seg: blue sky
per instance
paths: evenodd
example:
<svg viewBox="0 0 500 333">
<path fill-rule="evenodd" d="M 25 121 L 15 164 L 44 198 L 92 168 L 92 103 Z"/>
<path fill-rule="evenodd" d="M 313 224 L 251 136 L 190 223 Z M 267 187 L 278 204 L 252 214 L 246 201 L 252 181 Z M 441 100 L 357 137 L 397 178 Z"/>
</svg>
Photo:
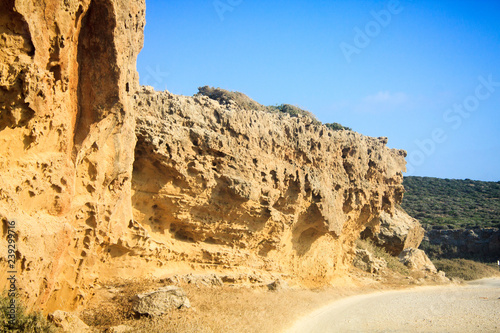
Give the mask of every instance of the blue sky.
<svg viewBox="0 0 500 333">
<path fill-rule="evenodd" d="M 200 86 L 208 85 L 245 93 L 258 102 L 267 105 L 286 103 L 299 106 L 312 112 L 323 122 L 338 122 L 366 135 L 389 137 L 389 147 L 407 150 L 409 175 L 500 181 L 500 1 L 396 1 L 337 1 L 187 0 L 181 1 L 147 0 L 145 45 L 137 61 L 141 83 L 182 95 L 193 95 Z"/>
</svg>

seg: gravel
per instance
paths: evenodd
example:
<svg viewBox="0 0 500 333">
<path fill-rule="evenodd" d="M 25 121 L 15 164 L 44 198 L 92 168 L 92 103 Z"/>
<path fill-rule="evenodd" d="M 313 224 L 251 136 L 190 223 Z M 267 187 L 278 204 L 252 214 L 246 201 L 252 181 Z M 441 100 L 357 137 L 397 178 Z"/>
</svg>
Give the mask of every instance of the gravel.
<svg viewBox="0 0 500 333">
<path fill-rule="evenodd" d="M 483 279 L 461 286 L 454 285 L 450 286 L 424 287 L 408 290 L 384 292 L 350 297 L 331 304 L 301 319 L 290 329 L 288 333 L 297 332 L 394 332 L 500 332 L 500 279 Z"/>
</svg>

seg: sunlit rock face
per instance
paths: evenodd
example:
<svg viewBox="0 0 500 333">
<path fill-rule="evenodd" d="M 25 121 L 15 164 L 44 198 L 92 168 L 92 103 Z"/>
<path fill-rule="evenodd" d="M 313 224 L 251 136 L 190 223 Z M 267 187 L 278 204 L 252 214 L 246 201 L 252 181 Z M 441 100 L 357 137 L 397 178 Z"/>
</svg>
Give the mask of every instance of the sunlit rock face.
<svg viewBox="0 0 500 333">
<path fill-rule="evenodd" d="M 99 276 L 100 267 L 110 258 L 109 247 L 117 244 L 132 220 L 131 197 L 131 182 L 135 137 L 135 119 L 131 96 L 138 86 L 138 77 L 135 67 L 136 57 L 142 46 L 145 9 L 144 0 L 40 0 L 34 1 L 2 0 L 0 4 L 0 214 L 4 228 L 0 248 L 6 249 L 7 221 L 15 221 L 17 248 L 17 285 L 22 296 L 29 296 L 28 304 L 48 311 L 57 308 L 74 308 L 89 298 L 91 285 Z M 7 252 L 0 253 L 2 272 L 7 271 Z M 0 285 L 3 289 L 7 282 L 3 272 Z"/>
<path fill-rule="evenodd" d="M 332 131 L 306 117 L 296 117 L 240 108 L 234 103 L 220 103 L 204 96 L 186 97 L 145 88 L 136 97 L 137 121 L 137 143 L 133 177 L 133 195 L 134 217 L 152 245 L 151 252 L 165 264 L 188 262 L 196 269 L 244 269 L 273 271 L 296 277 L 306 285 L 322 284 L 343 273 L 352 261 L 354 241 L 369 223 L 376 223 L 382 212 L 392 213 L 403 196 L 402 172 L 405 168 L 405 151 L 386 148 L 387 139 L 367 137 L 351 131 Z"/>
<path fill-rule="evenodd" d="M 367 226 L 375 223 L 383 212 L 392 213 L 403 196 L 402 173 L 405 168 L 405 152 L 387 148 L 385 138 L 370 138 L 351 131 L 332 131 L 306 117 L 293 117 L 242 108 L 233 103 L 221 104 L 206 97 L 183 97 L 139 87 L 135 61 L 143 42 L 145 5 L 143 0 L 3 0 L 0 4 L 0 217 L 3 226 L 0 248 L 6 249 L 9 225 L 15 225 L 17 286 L 21 296 L 28 296 L 28 306 L 46 311 L 75 309 L 89 300 L 95 287 L 111 280 L 151 277 L 186 271 L 227 271 L 253 274 L 265 272 L 289 277 L 305 285 L 321 285 L 344 273 L 352 261 L 354 241 Z M 0 254 L 0 288 L 6 289 L 8 265 L 7 251 Z"/>
</svg>

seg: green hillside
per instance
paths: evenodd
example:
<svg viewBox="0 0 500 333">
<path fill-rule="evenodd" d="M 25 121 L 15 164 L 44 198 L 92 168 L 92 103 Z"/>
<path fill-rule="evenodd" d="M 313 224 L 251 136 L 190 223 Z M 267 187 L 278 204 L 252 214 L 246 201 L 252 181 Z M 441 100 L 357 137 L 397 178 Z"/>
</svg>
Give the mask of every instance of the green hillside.
<svg viewBox="0 0 500 333">
<path fill-rule="evenodd" d="M 435 226 L 439 225 L 445 228 L 500 227 L 500 182 L 488 182 L 469 180 L 444 179 L 425 177 L 405 177 L 403 182 L 406 192 L 401 206 L 412 216 L 420 220 L 422 224 Z"/>
</svg>

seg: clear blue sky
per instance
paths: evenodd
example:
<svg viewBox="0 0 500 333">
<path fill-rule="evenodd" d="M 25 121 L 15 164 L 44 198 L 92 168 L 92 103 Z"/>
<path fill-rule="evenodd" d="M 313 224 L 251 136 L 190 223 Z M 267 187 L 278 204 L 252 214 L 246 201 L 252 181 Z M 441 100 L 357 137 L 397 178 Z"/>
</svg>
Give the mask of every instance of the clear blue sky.
<svg viewBox="0 0 500 333">
<path fill-rule="evenodd" d="M 337 1 L 189 0 L 178 1 L 147 0 L 145 46 L 138 59 L 139 82 L 177 94 L 194 95 L 198 87 L 206 85 L 242 92 L 264 105 L 293 104 L 313 112 L 321 122 L 338 122 L 366 135 L 389 137 L 389 147 L 407 150 L 410 175 L 500 181 L 500 1 L 417 1 Z"/>
</svg>

